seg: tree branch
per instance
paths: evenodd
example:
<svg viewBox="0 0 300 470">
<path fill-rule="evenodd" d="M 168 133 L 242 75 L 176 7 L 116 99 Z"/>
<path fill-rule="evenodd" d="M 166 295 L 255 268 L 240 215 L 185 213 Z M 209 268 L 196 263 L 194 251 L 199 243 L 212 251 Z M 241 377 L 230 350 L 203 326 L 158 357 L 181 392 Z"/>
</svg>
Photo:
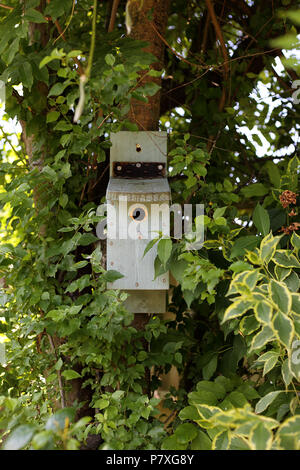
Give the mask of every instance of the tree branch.
<svg viewBox="0 0 300 470">
<path fill-rule="evenodd" d="M 216 35 L 220 42 L 222 53 L 224 61 L 223 63 L 224 69 L 224 76 L 225 80 L 227 80 L 229 72 L 228 54 L 223 36 L 222 31 L 216 16 L 213 5 L 210 0 L 205 0 L 207 7 L 208 11 L 215 29 Z M 225 106 L 226 96 L 226 86 L 224 83 L 222 91 L 222 95 L 219 104 L 219 111 L 221 112 Z"/>
<path fill-rule="evenodd" d="M 216 35 L 220 42 L 222 52 L 224 60 L 224 68 L 227 75 L 228 75 L 229 69 L 228 62 L 228 55 L 221 28 L 220 27 L 219 23 L 216 16 L 213 5 L 212 6 L 211 0 L 205 0 L 211 19 L 215 29 Z"/>
<path fill-rule="evenodd" d="M 121 0 L 114 0 L 113 3 L 111 13 L 110 20 L 108 28 L 108 33 L 112 32 L 114 28 L 115 24 L 116 17 L 117 11 L 120 1 Z"/>
<path fill-rule="evenodd" d="M 0 7 L 5 8 L 3 9 L 14 10 L 14 8 L 10 6 L 8 6 L 2 3 L 0 3 Z"/>
</svg>

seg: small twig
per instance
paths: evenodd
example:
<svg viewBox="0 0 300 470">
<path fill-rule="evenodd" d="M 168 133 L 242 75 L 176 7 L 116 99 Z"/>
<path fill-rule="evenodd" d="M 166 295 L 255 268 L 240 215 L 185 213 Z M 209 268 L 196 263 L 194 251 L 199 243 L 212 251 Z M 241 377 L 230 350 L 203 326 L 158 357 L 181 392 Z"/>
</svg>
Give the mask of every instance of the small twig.
<svg viewBox="0 0 300 470">
<path fill-rule="evenodd" d="M 3 9 L 14 10 L 14 8 L 10 6 L 8 6 L 2 3 L 0 3 L 0 7 L 5 8 Z"/>
<path fill-rule="evenodd" d="M 106 172 L 109 168 L 109 165 L 107 165 L 104 170 L 101 174 L 99 178 L 97 179 L 91 187 L 91 190 L 93 190 L 96 185 L 101 181 L 104 176 Z"/>
<path fill-rule="evenodd" d="M 293 90 L 291 86 L 284 81 L 280 76 L 275 69 L 274 65 L 273 67 L 272 65 L 273 72 L 277 79 L 282 85 L 286 90 L 291 91 Z"/>
<path fill-rule="evenodd" d="M 163 36 L 160 33 L 152 21 L 149 21 L 148 18 L 146 18 L 147 20 L 158 36 L 162 41 L 172 52 L 175 55 L 181 60 L 186 63 L 190 65 L 199 68 L 201 68 L 204 67 L 197 64 L 191 62 L 186 59 L 174 49 L 173 49 Z"/>
<path fill-rule="evenodd" d="M 106 121 L 113 113 L 114 112 L 110 112 L 102 121 L 98 127 L 98 129 L 102 127 L 102 126 Z"/>
<path fill-rule="evenodd" d="M 27 164 L 26 159 L 24 159 L 21 155 L 15 148 L 11 141 L 9 140 L 8 136 L 1 126 L 0 127 L 1 131 L 5 140 L 10 146 L 13 151 L 19 159 L 20 160 L 24 163 Z"/>
<path fill-rule="evenodd" d="M 168 424 L 173 418 L 174 417 L 176 416 L 177 412 L 177 410 L 173 410 L 172 412 L 166 419 L 163 423 L 164 425 L 164 427 L 165 429 Z"/>
<path fill-rule="evenodd" d="M 70 17 L 67 22 L 65 28 L 62 32 L 55 40 L 53 44 L 61 38 L 59 37 L 63 37 L 64 34 L 68 28 L 70 24 L 74 14 L 75 6 L 75 0 L 73 0 L 72 9 Z"/>
<path fill-rule="evenodd" d="M 185 87 L 191 84 L 200 79 L 206 74 L 210 71 L 209 67 L 204 73 L 198 76 L 192 80 L 188 82 L 186 82 L 171 89 L 161 94 L 163 95 L 163 96 L 173 92 L 178 89 Z"/>
<path fill-rule="evenodd" d="M 116 17 L 117 11 L 120 1 L 121 0 L 114 0 L 113 3 L 111 13 L 110 20 L 108 28 L 108 33 L 112 32 L 114 28 L 115 24 Z"/>
<path fill-rule="evenodd" d="M 62 408 L 65 408 L 66 404 L 65 403 L 65 399 L 63 389 L 62 379 L 60 370 L 57 370 L 57 374 L 58 378 L 59 389 L 61 400 L 61 404 Z M 58 359 L 53 339 L 50 334 L 47 334 L 51 349 L 54 354 L 56 358 L 56 360 Z"/>
</svg>

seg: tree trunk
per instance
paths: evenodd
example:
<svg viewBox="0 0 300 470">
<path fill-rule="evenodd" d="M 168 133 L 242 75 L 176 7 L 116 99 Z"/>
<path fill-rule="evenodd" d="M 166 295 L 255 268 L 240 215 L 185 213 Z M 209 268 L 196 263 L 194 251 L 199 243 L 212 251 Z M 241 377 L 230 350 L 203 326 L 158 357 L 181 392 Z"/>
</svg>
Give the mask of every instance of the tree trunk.
<svg viewBox="0 0 300 470">
<path fill-rule="evenodd" d="M 165 46 L 160 36 L 164 36 L 167 24 L 169 7 L 170 0 L 128 0 L 128 9 L 132 24 L 130 33 L 130 37 L 137 40 L 147 41 L 150 44 L 143 50 L 152 54 L 157 58 L 157 62 L 153 63 L 152 67 L 157 70 L 162 70 L 163 64 L 164 50 Z M 133 122 L 137 124 L 140 130 L 158 130 L 160 114 L 160 91 L 153 96 L 148 98 L 148 103 L 144 103 L 134 99 L 132 100 L 130 112 L 128 117 Z M 155 78 L 147 76 L 141 82 L 142 85 L 148 82 L 154 82 L 161 86 L 161 78 Z"/>
</svg>

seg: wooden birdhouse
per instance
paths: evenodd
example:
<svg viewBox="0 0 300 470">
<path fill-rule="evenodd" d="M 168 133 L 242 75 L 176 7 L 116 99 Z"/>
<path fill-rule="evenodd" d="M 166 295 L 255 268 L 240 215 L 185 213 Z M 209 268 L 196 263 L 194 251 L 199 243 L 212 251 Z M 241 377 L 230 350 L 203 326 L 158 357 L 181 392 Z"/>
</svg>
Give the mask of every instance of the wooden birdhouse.
<svg viewBox="0 0 300 470">
<path fill-rule="evenodd" d="M 167 178 L 167 134 L 162 132 L 131 132 L 123 131 L 111 135 L 112 146 L 110 153 L 110 178 L 106 194 L 107 204 L 107 269 L 112 269 L 121 273 L 124 277 L 108 284 L 108 288 L 125 290 L 129 295 L 126 307 L 136 313 L 165 313 L 165 306 L 166 292 L 169 288 L 169 274 L 165 273 L 155 278 L 154 263 L 157 254 L 156 245 L 144 255 L 145 250 L 151 239 L 157 238 L 159 232 L 169 237 L 169 212 L 170 190 Z"/>
</svg>

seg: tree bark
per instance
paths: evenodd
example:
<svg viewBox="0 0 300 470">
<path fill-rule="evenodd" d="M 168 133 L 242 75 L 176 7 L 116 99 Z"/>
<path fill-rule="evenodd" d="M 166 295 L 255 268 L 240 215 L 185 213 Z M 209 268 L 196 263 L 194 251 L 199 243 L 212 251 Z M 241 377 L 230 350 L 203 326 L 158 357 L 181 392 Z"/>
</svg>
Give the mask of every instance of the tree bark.
<svg viewBox="0 0 300 470">
<path fill-rule="evenodd" d="M 147 41 L 150 44 L 143 50 L 152 54 L 157 58 L 156 62 L 151 65 L 155 70 L 161 70 L 163 66 L 164 50 L 164 44 L 159 35 L 164 35 L 167 25 L 170 0 L 142 0 L 144 1 L 129 0 L 129 12 L 132 22 L 130 37 L 137 40 Z M 160 102 L 161 94 L 159 90 L 154 96 L 148 98 L 148 103 L 144 103 L 137 100 L 133 99 L 131 103 L 131 107 L 128 118 L 133 122 L 137 124 L 140 130 L 158 130 L 160 114 Z M 148 82 L 154 82 L 161 86 L 161 78 L 155 78 L 147 76 L 141 80 L 142 86 Z"/>
</svg>

